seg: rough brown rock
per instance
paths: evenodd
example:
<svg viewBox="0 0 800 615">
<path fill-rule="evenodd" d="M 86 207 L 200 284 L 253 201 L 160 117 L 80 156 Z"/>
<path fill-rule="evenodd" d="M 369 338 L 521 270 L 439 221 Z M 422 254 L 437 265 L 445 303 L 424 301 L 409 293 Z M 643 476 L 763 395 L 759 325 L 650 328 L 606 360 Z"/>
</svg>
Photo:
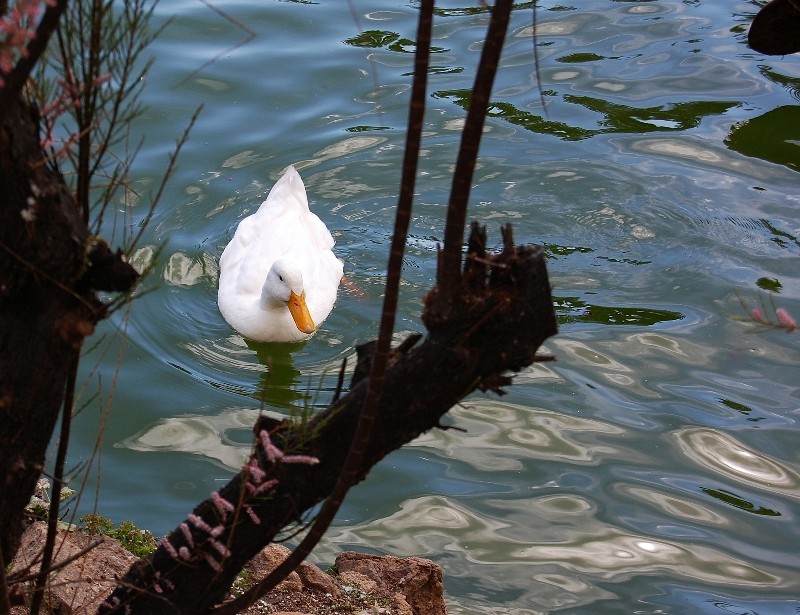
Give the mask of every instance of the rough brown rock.
<svg viewBox="0 0 800 615">
<path fill-rule="evenodd" d="M 103 536 L 101 543 L 74 561 L 51 574 L 43 603 L 44 611 L 61 615 L 71 615 L 81 613 L 92 613 L 96 610 L 97 602 L 110 593 L 116 584 L 116 579 L 124 575 L 130 566 L 137 558 L 121 547 L 115 539 Z M 21 545 L 12 563 L 11 574 L 33 567 L 32 572 L 38 572 L 37 560 L 44 547 L 47 531 L 46 523 L 36 521 L 22 535 Z M 56 542 L 54 559 L 57 563 L 73 556 L 89 546 L 94 538 L 83 532 L 60 530 Z"/>
<path fill-rule="evenodd" d="M 272 544 L 263 550 L 245 566 L 244 571 L 249 577 L 248 581 L 254 581 L 259 580 L 264 577 L 277 567 L 290 553 L 289 549 L 281 545 L 276 544 Z M 275 589 L 286 592 L 293 592 L 302 591 L 303 585 L 297 570 L 288 575 L 286 579 L 279 584 Z"/>
<path fill-rule="evenodd" d="M 442 568 L 431 561 L 415 557 L 403 558 L 371 555 L 345 551 L 336 558 L 336 567 L 341 578 L 346 581 L 350 580 L 366 590 L 362 583 L 369 582 L 370 593 L 388 593 L 396 610 L 400 613 L 409 613 L 413 615 L 446 615 L 446 609 L 443 593 Z"/>
</svg>

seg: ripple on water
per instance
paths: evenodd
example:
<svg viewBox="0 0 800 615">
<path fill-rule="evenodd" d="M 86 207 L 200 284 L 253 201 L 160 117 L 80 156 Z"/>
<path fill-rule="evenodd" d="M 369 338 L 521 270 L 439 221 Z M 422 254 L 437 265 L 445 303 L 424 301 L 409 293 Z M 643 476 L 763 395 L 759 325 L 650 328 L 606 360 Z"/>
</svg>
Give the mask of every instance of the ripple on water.
<svg viewBox="0 0 800 615">
<path fill-rule="evenodd" d="M 647 155 L 667 158 L 679 163 L 725 172 L 736 177 L 746 176 L 767 183 L 772 179 L 779 180 L 783 175 L 783 171 L 743 157 L 733 153 L 721 146 L 716 147 L 705 141 L 689 137 L 675 137 L 671 138 L 653 137 L 624 139 L 632 151 Z"/>
<path fill-rule="evenodd" d="M 673 434 L 681 451 L 688 458 L 704 468 L 729 480 L 755 488 L 781 494 L 796 499 L 800 499 L 800 474 L 794 469 L 760 451 L 754 450 L 732 436 L 713 429 L 703 428 L 686 428 Z"/>
<path fill-rule="evenodd" d="M 476 399 L 452 409 L 449 413 L 457 427 L 466 430 L 466 434 L 451 430 L 432 430 L 416 439 L 410 446 L 430 448 L 438 454 L 470 465 L 475 471 L 486 472 L 520 470 L 524 467 L 523 460 L 559 458 L 584 465 L 596 465 L 609 458 L 630 458 L 632 453 L 613 446 L 610 441 L 626 433 L 622 428 L 602 422 L 505 402 Z"/>
<path fill-rule="evenodd" d="M 662 513 L 683 521 L 699 524 L 723 527 L 731 525 L 729 519 L 723 515 L 704 505 L 690 500 L 686 498 L 664 492 L 653 487 L 628 484 L 618 484 L 615 489 L 619 493 L 646 505 Z"/>
<path fill-rule="evenodd" d="M 250 446 L 249 442 L 245 444 L 232 441 L 225 433 L 244 428 L 250 433 L 261 411 L 256 408 L 231 408 L 215 415 L 193 415 L 174 417 L 163 419 L 139 433 L 119 442 L 115 446 L 142 452 L 159 452 L 174 451 L 187 453 L 205 458 L 223 467 L 234 470 L 239 468 L 246 461 Z"/>
<path fill-rule="evenodd" d="M 379 543 L 386 551 L 399 555 L 458 555 L 458 559 L 481 565 L 481 578 L 496 579 L 499 586 L 515 586 L 526 580 L 550 585 L 550 591 L 536 592 L 537 605 L 553 607 L 551 600 L 580 602 L 611 596 L 595 587 L 599 583 L 620 583 L 636 577 L 657 574 L 677 582 L 706 583 L 713 585 L 746 587 L 762 590 L 772 587 L 800 589 L 795 575 L 761 566 L 712 546 L 691 541 L 666 540 L 628 531 L 598 518 L 598 507 L 589 499 L 573 494 L 487 500 L 480 503 L 480 511 L 468 504 L 440 496 L 425 496 L 405 501 L 393 515 L 345 528 L 335 528 L 328 538 L 329 542 L 318 554 L 324 559 L 344 545 L 374 546 Z M 448 567 L 448 575 L 459 577 L 458 566 Z"/>
</svg>

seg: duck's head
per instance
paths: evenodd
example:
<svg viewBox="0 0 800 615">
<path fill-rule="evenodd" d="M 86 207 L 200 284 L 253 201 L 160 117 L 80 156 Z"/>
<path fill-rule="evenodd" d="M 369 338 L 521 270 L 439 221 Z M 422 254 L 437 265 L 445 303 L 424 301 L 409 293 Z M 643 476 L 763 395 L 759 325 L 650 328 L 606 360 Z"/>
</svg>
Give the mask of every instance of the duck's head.
<svg viewBox="0 0 800 615">
<path fill-rule="evenodd" d="M 268 306 L 282 309 L 287 307 L 298 330 L 306 334 L 314 333 L 316 327 L 306 304 L 302 273 L 297 265 L 290 261 L 280 259 L 274 262 L 268 273 L 262 292 L 262 299 Z"/>
</svg>

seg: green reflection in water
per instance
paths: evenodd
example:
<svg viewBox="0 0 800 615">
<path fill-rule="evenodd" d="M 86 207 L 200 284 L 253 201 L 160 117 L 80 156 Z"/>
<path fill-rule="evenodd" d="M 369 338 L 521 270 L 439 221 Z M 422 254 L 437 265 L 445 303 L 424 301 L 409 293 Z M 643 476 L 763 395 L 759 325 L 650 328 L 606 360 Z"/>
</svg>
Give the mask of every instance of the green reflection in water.
<svg viewBox="0 0 800 615">
<path fill-rule="evenodd" d="M 698 126 L 703 118 L 714 115 L 720 115 L 739 104 L 738 102 L 716 101 L 706 101 L 684 102 L 644 108 L 638 108 L 586 96 L 565 95 L 565 101 L 581 105 L 590 110 L 603 114 L 606 118 L 598 123 L 602 126 L 608 126 L 601 132 L 647 132 L 669 130 L 686 130 Z"/>
<path fill-rule="evenodd" d="M 598 61 L 606 59 L 619 59 L 615 57 L 607 57 L 588 52 L 582 53 L 575 53 L 555 59 L 556 61 L 564 63 L 580 63 Z"/>
<path fill-rule="evenodd" d="M 595 251 L 592 248 L 576 246 L 564 246 L 556 244 L 545 243 L 543 246 L 547 259 L 554 259 L 560 256 L 569 256 L 575 253 L 591 253 Z"/>
<path fill-rule="evenodd" d="M 794 170 L 800 170 L 800 107 L 793 105 L 787 105 L 772 110 L 760 116 L 735 125 L 725 140 L 726 147 L 744 155 L 783 165 Z"/>
<path fill-rule="evenodd" d="M 717 401 L 728 408 L 740 413 L 746 417 L 749 422 L 758 422 L 764 420 L 765 417 L 751 416 L 753 409 L 745 404 L 724 398 L 717 398 Z"/>
<path fill-rule="evenodd" d="M 754 222 L 759 226 L 762 227 L 768 231 L 774 236 L 770 240 L 782 248 L 788 248 L 793 247 L 789 244 L 794 244 L 795 247 L 800 247 L 800 241 L 797 236 L 777 228 L 773 223 L 766 219 L 761 218 Z"/>
<path fill-rule="evenodd" d="M 639 260 L 635 259 L 621 258 L 617 258 L 601 256 L 596 257 L 601 260 L 605 260 L 612 263 L 619 263 L 633 265 L 642 265 L 651 264 L 652 261 Z"/>
<path fill-rule="evenodd" d="M 434 74 L 456 74 L 464 72 L 464 67 L 434 66 L 430 66 L 427 73 Z M 404 73 L 404 75 L 410 75 L 413 73 Z"/>
<path fill-rule="evenodd" d="M 361 132 L 374 131 L 391 130 L 391 127 L 387 126 L 368 126 L 357 126 L 351 127 L 344 129 L 348 132 Z"/>
<path fill-rule="evenodd" d="M 782 285 L 778 279 L 776 278 L 760 277 L 756 282 L 756 286 L 761 289 L 768 292 L 781 293 Z"/>
<path fill-rule="evenodd" d="M 780 512 L 764 507 L 758 507 L 754 504 L 729 491 L 706 488 L 701 488 L 702 492 L 736 508 L 748 512 L 764 516 L 782 516 Z"/>
<path fill-rule="evenodd" d="M 560 323 L 592 323 L 608 325 L 623 325 L 650 326 L 664 322 L 682 320 L 685 316 L 679 312 L 650 308 L 601 306 L 602 305 L 589 304 L 577 297 L 554 297 L 554 304 Z"/>
<path fill-rule="evenodd" d="M 562 122 L 547 120 L 540 116 L 520 110 L 510 103 L 500 102 L 491 102 L 487 113 L 491 117 L 499 117 L 533 132 L 543 134 L 549 134 L 568 141 L 586 140 L 601 131 L 584 129 L 579 127 L 574 127 Z M 463 89 L 459 90 L 443 90 L 432 93 L 434 98 L 449 99 L 466 110 L 470 105 L 471 90 Z"/>
<path fill-rule="evenodd" d="M 727 407 L 732 409 L 743 414 L 748 414 L 752 412 L 752 408 L 742 403 L 727 399 L 723 398 L 718 398 L 718 401 Z"/>
<path fill-rule="evenodd" d="M 366 30 L 358 35 L 344 40 L 344 43 L 355 47 L 374 48 L 385 48 L 395 52 L 406 53 L 414 53 L 416 50 L 416 45 L 414 41 L 410 39 L 400 37 L 400 35 L 391 31 L 373 30 Z M 442 47 L 431 46 L 430 53 L 441 53 L 448 50 Z"/>
<path fill-rule="evenodd" d="M 475 2 L 474 6 L 470 6 L 451 8 L 444 8 L 434 7 L 434 15 L 442 17 L 455 17 L 480 14 L 485 13 L 490 13 L 491 7 L 489 3 L 483 2 Z M 536 7 L 536 0 L 528 2 L 520 3 L 513 5 L 513 11 L 525 11 Z"/>
<path fill-rule="evenodd" d="M 591 111 L 602 114 L 605 118 L 597 121 L 599 128 L 591 129 L 573 126 L 563 122 L 553 121 L 520 109 L 508 102 L 491 102 L 488 115 L 492 117 L 497 117 L 536 133 L 549 134 L 568 141 L 575 141 L 587 139 L 599 134 L 616 133 L 640 133 L 671 131 L 682 131 L 698 126 L 703 118 L 713 115 L 719 115 L 740 104 L 736 102 L 707 101 L 687 102 L 643 108 L 638 108 L 586 96 L 564 95 L 564 101 L 580 105 Z M 471 91 L 464 89 L 459 90 L 444 90 L 433 93 L 434 98 L 449 99 L 466 110 L 469 106 Z"/>
<path fill-rule="evenodd" d="M 298 401 L 301 405 L 307 402 L 310 397 L 308 392 L 301 392 L 297 386 L 302 372 L 294 367 L 292 353 L 296 352 L 305 346 L 305 342 L 291 343 L 264 343 L 245 340 L 248 347 L 256 353 L 259 363 L 263 365 L 268 369 L 260 374 L 257 387 L 252 396 L 273 408 L 298 409 Z"/>
</svg>

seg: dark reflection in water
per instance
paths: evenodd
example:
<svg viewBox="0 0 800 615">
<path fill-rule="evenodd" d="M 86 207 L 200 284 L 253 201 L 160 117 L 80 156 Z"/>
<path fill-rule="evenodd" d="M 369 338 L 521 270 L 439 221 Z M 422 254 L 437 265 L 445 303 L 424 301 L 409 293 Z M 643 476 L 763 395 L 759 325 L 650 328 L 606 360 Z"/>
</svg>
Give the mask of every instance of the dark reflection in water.
<svg viewBox="0 0 800 615">
<path fill-rule="evenodd" d="M 608 59 L 619 59 L 613 56 L 607 57 L 589 52 L 583 52 L 581 53 L 574 53 L 557 58 L 556 61 L 564 63 L 580 63 L 598 61 Z"/>
<path fill-rule="evenodd" d="M 578 322 L 611 325 L 627 325 L 650 326 L 665 322 L 683 320 L 684 314 L 674 311 L 650 308 L 603 306 L 588 303 L 577 297 L 553 297 L 560 324 Z"/>
<path fill-rule="evenodd" d="M 759 515 L 776 517 L 781 516 L 780 512 L 757 505 L 729 491 L 719 489 L 701 488 L 702 492 L 714 498 L 741 510 Z"/>
<path fill-rule="evenodd" d="M 392 128 L 388 126 L 378 126 L 361 125 L 345 128 L 345 132 L 361 132 L 378 131 L 391 130 Z"/>
<path fill-rule="evenodd" d="M 765 65 L 760 67 L 760 71 L 762 75 L 771 81 L 785 88 L 794 99 L 800 101 L 800 78 L 795 77 L 780 73 L 772 69 L 770 66 Z"/>
<path fill-rule="evenodd" d="M 576 141 L 590 138 L 600 134 L 613 134 L 683 131 L 698 126 L 703 118 L 723 114 L 740 103 L 725 101 L 694 101 L 640 108 L 587 96 L 564 95 L 563 100 L 603 115 L 597 122 L 598 128 L 593 129 L 570 125 L 564 122 L 549 120 L 540 115 L 521 110 L 511 103 L 494 101 L 490 103 L 489 116 L 502 119 L 536 133 L 552 135 L 567 141 Z M 467 89 L 437 91 L 432 96 L 442 99 L 448 99 L 465 109 L 469 107 L 471 91 Z"/>
<path fill-rule="evenodd" d="M 577 246 L 567 246 L 549 243 L 545 243 L 543 246 L 548 260 L 555 259 L 560 256 L 568 256 L 575 253 L 589 253 L 594 252 L 593 248 Z"/>
<path fill-rule="evenodd" d="M 744 155 L 783 165 L 794 170 L 800 170 L 800 107 L 793 105 L 786 105 L 774 109 L 762 115 L 740 123 L 734 126 L 725 140 L 727 147 Z"/>
<path fill-rule="evenodd" d="M 719 398 L 718 401 L 724 406 L 742 414 L 744 416 L 750 421 L 756 422 L 764 419 L 766 417 L 754 417 L 750 415 L 753 413 L 753 408 L 740 402 L 724 398 Z"/>
<path fill-rule="evenodd" d="M 416 45 L 414 41 L 401 37 L 398 33 L 380 30 L 366 30 L 358 35 L 345 40 L 344 43 L 357 47 L 376 48 L 385 48 L 391 51 L 405 53 L 415 53 L 416 49 Z M 431 46 L 430 53 L 441 53 L 448 50 L 446 48 Z"/>
<path fill-rule="evenodd" d="M 780 293 L 783 286 L 780 281 L 776 278 L 765 277 L 761 276 L 756 282 L 756 286 L 761 289 L 770 292 L 776 293 Z"/>
<path fill-rule="evenodd" d="M 306 342 L 290 343 L 263 343 L 245 340 L 248 347 L 255 352 L 260 364 L 264 365 L 267 369 L 260 374 L 258 383 L 252 397 L 271 407 L 293 410 L 298 409 L 298 402 L 305 402 L 310 400 L 309 392 L 303 387 L 297 386 L 301 372 L 294 367 L 292 353 L 299 351 L 305 346 Z"/>
</svg>

